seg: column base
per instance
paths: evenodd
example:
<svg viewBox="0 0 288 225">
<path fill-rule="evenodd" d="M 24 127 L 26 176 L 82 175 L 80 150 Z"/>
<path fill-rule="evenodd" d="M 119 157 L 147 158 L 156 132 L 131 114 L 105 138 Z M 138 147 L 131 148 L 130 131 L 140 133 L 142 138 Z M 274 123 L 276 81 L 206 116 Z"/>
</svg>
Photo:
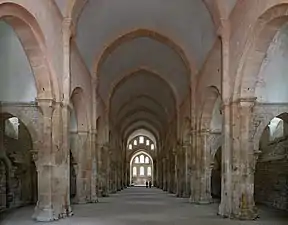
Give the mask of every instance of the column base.
<svg viewBox="0 0 288 225">
<path fill-rule="evenodd" d="M 74 214 L 72 210 L 71 206 L 68 206 L 64 213 L 63 212 L 60 216 L 59 214 L 59 219 L 62 219 L 73 216 Z"/>
<path fill-rule="evenodd" d="M 76 202 L 76 204 L 82 205 L 80 204 L 86 204 L 90 203 L 90 200 L 88 200 L 84 198 L 85 199 L 78 199 Z"/>
<path fill-rule="evenodd" d="M 242 209 L 241 210 L 239 214 L 232 215 L 231 218 L 234 218 L 240 220 L 255 220 L 260 217 L 259 216 L 257 208 L 254 205 L 254 207 Z"/>
<path fill-rule="evenodd" d="M 89 202 L 94 203 L 98 203 L 99 201 L 98 197 L 96 196 L 92 196 L 91 199 L 91 201 Z"/>
<path fill-rule="evenodd" d="M 189 203 L 194 204 L 195 202 L 194 196 L 193 198 L 190 194 L 189 201 Z"/>
<path fill-rule="evenodd" d="M 57 220 L 59 220 L 59 217 L 55 215 L 55 213 L 53 209 L 52 208 L 48 208 L 40 209 L 36 206 L 34 214 L 32 215 L 32 219 L 33 219 L 39 222 L 49 222 Z"/>
<path fill-rule="evenodd" d="M 190 203 L 195 204 L 203 205 L 207 204 L 211 204 L 213 201 L 211 196 L 211 198 L 207 197 L 199 198 L 201 199 L 193 197 L 190 196 L 189 201 Z"/>
<path fill-rule="evenodd" d="M 213 201 L 212 197 L 202 197 L 204 198 L 200 198 L 200 201 L 199 199 L 198 204 L 204 204 L 202 205 L 207 204 L 211 204 Z"/>
</svg>

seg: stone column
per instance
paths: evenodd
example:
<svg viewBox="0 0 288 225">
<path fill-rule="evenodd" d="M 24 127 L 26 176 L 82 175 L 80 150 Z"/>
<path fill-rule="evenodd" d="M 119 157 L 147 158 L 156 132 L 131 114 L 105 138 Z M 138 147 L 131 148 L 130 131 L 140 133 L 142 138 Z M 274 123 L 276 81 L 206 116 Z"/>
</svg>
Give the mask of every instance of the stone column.
<svg viewBox="0 0 288 225">
<path fill-rule="evenodd" d="M 189 143 L 184 143 L 183 148 L 185 155 L 185 183 L 183 197 L 190 197 L 191 191 L 191 144 Z"/>
<path fill-rule="evenodd" d="M 96 193 L 99 198 L 101 195 L 101 181 L 100 177 L 101 171 L 101 164 L 100 166 L 101 157 L 100 159 L 101 153 L 101 146 L 97 143 L 97 139 L 96 142 L 96 151 L 95 149 L 96 165 L 97 170 L 96 177 L 97 175 L 96 180 Z"/>
<path fill-rule="evenodd" d="M 167 158 L 164 158 L 163 156 L 162 160 L 163 164 L 163 188 L 162 186 L 163 191 L 167 191 L 168 190 L 167 183 L 168 185 L 167 180 Z"/>
<path fill-rule="evenodd" d="M 102 196 L 104 197 L 108 197 L 109 195 L 109 189 L 110 167 L 109 168 L 110 162 L 109 147 L 106 143 L 105 146 L 104 144 L 102 149 L 101 147 L 101 166 L 102 164 L 101 171 L 101 175 L 102 183 L 101 187 L 102 191 Z"/>
<path fill-rule="evenodd" d="M 231 182 L 232 176 L 232 157 L 231 132 L 230 128 L 231 124 L 230 120 L 231 116 L 231 110 L 233 106 L 230 104 L 224 103 L 223 106 L 223 136 L 222 155 L 221 160 L 222 164 L 221 166 L 222 170 L 221 175 L 221 202 L 219 206 L 219 209 L 218 214 L 224 217 L 230 217 L 232 200 L 232 180 Z"/>
<path fill-rule="evenodd" d="M 54 173 L 54 177 L 57 177 L 56 186 L 55 190 L 57 190 L 59 194 L 62 190 L 61 196 L 57 198 L 57 202 L 59 198 L 62 200 L 62 208 L 61 206 L 62 213 L 61 217 L 64 218 L 73 215 L 71 207 L 70 198 L 70 143 L 69 138 L 70 134 L 69 130 L 70 118 L 70 106 L 69 101 L 62 103 L 56 103 L 56 109 L 58 109 L 53 112 L 60 112 L 55 115 L 57 121 L 59 121 L 59 125 L 54 129 L 61 132 L 62 130 L 62 134 L 57 132 L 55 136 L 58 136 L 59 136 L 59 140 L 55 147 L 55 156 L 57 168 L 57 172 Z M 62 143 L 62 147 L 59 152 L 59 147 Z M 55 138 L 54 136 L 54 142 Z M 61 123 L 62 120 L 62 125 Z"/>
<path fill-rule="evenodd" d="M 92 162 L 91 169 L 91 201 L 92 203 L 96 203 L 98 202 L 97 191 L 97 175 L 98 171 L 97 164 L 97 157 L 96 159 L 97 152 L 97 144 L 96 142 L 97 138 L 97 134 L 96 130 L 92 130 L 90 133 L 90 140 L 91 158 L 91 164 Z"/>
<path fill-rule="evenodd" d="M 196 202 L 197 190 L 198 189 L 197 184 L 197 165 L 196 163 L 198 159 L 197 158 L 197 134 L 196 130 L 193 130 L 192 133 L 192 137 L 191 154 L 191 179 L 190 183 L 191 183 L 190 189 L 191 187 L 191 192 L 189 200 L 190 203 L 194 203 Z"/>
<path fill-rule="evenodd" d="M 168 177 L 168 191 L 169 193 L 173 193 L 174 189 L 174 185 L 175 171 L 174 173 L 175 167 L 175 162 L 174 164 L 175 158 L 175 149 L 172 149 L 169 154 L 168 163 L 168 169 L 167 173 Z"/>
<path fill-rule="evenodd" d="M 90 161 L 88 160 L 89 142 L 89 133 L 86 131 L 78 131 L 77 136 L 77 167 L 78 169 L 76 181 L 76 189 L 77 191 L 76 196 L 76 200 L 78 204 L 85 204 L 89 202 L 90 202 L 90 189 L 91 185 L 89 181 L 90 181 Z"/>
<path fill-rule="evenodd" d="M 254 201 L 254 174 L 256 162 L 257 159 L 254 152 L 253 145 L 253 139 L 250 133 L 252 118 L 252 113 L 256 98 L 249 98 L 245 99 L 240 99 L 240 101 L 235 109 L 239 108 L 234 113 L 234 122 L 236 125 L 234 130 L 233 155 L 233 159 L 232 194 L 231 216 L 229 217 L 245 220 L 255 219 L 258 216 Z"/>
<path fill-rule="evenodd" d="M 221 22 L 221 26 L 219 30 L 221 30 L 222 52 L 222 92 L 223 110 L 222 108 L 223 116 L 223 124 L 222 129 L 223 135 L 222 156 L 221 160 L 222 162 L 221 169 L 222 167 L 221 182 L 221 202 L 219 206 L 218 214 L 224 217 L 229 217 L 231 210 L 231 201 L 232 171 L 232 126 L 233 128 L 232 119 L 232 113 L 231 96 L 233 92 L 233 88 L 235 85 L 231 75 L 230 68 L 230 40 L 231 26 L 230 22 L 228 18 L 224 18 Z"/>
<path fill-rule="evenodd" d="M 175 154 L 175 172 L 176 190 L 176 197 L 183 197 L 183 182 L 185 177 L 183 177 L 184 175 L 184 173 L 182 172 L 185 168 L 182 167 L 185 165 L 183 161 L 183 157 L 182 146 L 178 146 L 176 151 Z"/>
<path fill-rule="evenodd" d="M 158 168 L 158 175 L 157 186 L 159 189 L 163 189 L 163 161 L 161 157 L 161 152 L 160 152 L 158 153 L 157 154 L 157 158 L 158 164 L 157 162 Z"/>
<path fill-rule="evenodd" d="M 38 199 L 34 214 L 33 214 L 32 218 L 38 221 L 45 222 L 56 220 L 60 217 L 54 211 L 52 198 L 53 192 L 53 167 L 55 167 L 55 160 L 53 156 L 52 139 L 52 116 L 54 108 L 53 101 L 48 99 L 46 100 L 38 100 L 38 104 L 42 113 L 43 121 L 42 145 L 38 153 L 34 153 L 35 165 L 36 163 L 38 178 Z"/>
<path fill-rule="evenodd" d="M 202 131 L 198 130 L 194 133 L 193 152 L 193 163 L 192 161 L 193 167 L 192 177 L 193 175 L 193 181 L 191 181 L 192 185 L 192 188 L 190 200 L 191 203 L 195 203 L 197 204 L 201 203 L 201 193 L 202 171 L 201 172 L 202 164 L 202 153 L 203 149 L 202 147 L 201 132 Z"/>
<path fill-rule="evenodd" d="M 200 167 L 200 189 L 199 204 L 209 204 L 212 202 L 211 189 L 211 157 L 210 146 L 208 142 L 209 140 L 210 134 L 209 130 L 201 130 L 199 134 L 200 135 L 201 151 L 201 158 L 198 160 L 201 162 Z"/>
</svg>

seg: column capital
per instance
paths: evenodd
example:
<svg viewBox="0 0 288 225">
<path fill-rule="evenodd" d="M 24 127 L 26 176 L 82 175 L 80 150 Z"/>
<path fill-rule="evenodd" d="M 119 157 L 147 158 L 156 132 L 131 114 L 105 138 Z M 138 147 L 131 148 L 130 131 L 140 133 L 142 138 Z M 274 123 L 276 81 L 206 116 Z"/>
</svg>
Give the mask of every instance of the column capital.
<svg viewBox="0 0 288 225">
<path fill-rule="evenodd" d="M 78 130 L 77 133 L 79 135 L 88 135 L 89 133 L 89 131 L 85 130 Z"/>
<path fill-rule="evenodd" d="M 31 157 L 33 161 L 35 164 L 36 165 L 37 165 L 38 157 L 38 155 L 39 151 L 34 149 L 31 149 L 29 152 L 31 153 Z"/>
<path fill-rule="evenodd" d="M 76 34 L 76 28 L 74 22 L 73 24 L 73 19 L 70 17 L 65 17 L 62 22 L 63 29 L 65 33 L 69 35 L 70 37 L 74 37 Z"/>
<path fill-rule="evenodd" d="M 246 98 L 239 98 L 239 100 L 238 100 L 241 106 L 244 107 L 249 107 L 249 108 L 254 106 L 256 102 L 257 97 L 248 97 Z"/>
<path fill-rule="evenodd" d="M 37 106 L 40 107 L 41 111 L 42 111 L 43 115 L 45 115 L 49 117 L 51 117 L 53 112 L 55 108 L 55 99 L 46 99 L 40 98 L 42 99 L 36 99 L 37 101 Z"/>
<path fill-rule="evenodd" d="M 97 135 L 97 129 L 91 129 L 89 132 L 90 134 L 98 136 Z"/>
<path fill-rule="evenodd" d="M 201 129 L 199 130 L 198 130 L 197 134 L 202 135 L 200 136 L 205 135 L 211 134 L 210 133 L 210 129 Z"/>
<path fill-rule="evenodd" d="M 67 109 L 71 112 L 73 109 L 73 105 L 70 100 L 68 101 L 63 100 L 62 105 L 61 103 L 61 107 L 67 107 Z"/>
</svg>

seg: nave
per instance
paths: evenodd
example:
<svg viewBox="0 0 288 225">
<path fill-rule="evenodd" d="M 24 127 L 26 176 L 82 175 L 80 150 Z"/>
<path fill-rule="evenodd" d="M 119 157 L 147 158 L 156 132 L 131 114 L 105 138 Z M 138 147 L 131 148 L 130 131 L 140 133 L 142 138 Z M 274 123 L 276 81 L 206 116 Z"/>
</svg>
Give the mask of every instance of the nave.
<svg viewBox="0 0 288 225">
<path fill-rule="evenodd" d="M 65 220 L 49 223 L 42 223 L 52 225 L 139 225 L 143 224 L 156 225 L 160 225 L 164 224 L 169 225 L 212 225 L 251 225 L 281 225 L 287 224 L 288 216 L 278 211 L 273 211 L 269 209 L 260 208 L 262 217 L 255 221 L 244 221 L 224 219 L 216 215 L 218 204 L 204 205 L 195 205 L 189 204 L 187 198 L 177 198 L 173 195 L 156 188 L 132 187 L 114 194 L 107 198 L 100 198 L 99 204 L 75 205 L 73 208 L 75 215 Z M 2 225 L 25 225 L 42 224 L 31 221 L 30 215 L 33 211 L 33 207 L 25 207 L 8 214 L 0 223 Z"/>
</svg>

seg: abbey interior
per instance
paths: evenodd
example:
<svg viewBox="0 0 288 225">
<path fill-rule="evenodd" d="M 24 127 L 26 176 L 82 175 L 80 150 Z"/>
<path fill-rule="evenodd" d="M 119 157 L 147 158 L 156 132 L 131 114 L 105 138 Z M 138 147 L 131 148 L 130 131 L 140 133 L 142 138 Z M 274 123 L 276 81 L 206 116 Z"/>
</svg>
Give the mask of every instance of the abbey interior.
<svg viewBox="0 0 288 225">
<path fill-rule="evenodd" d="M 196 224 L 254 224 L 279 225 L 288 223 L 288 0 L 102 0 L 0 0 L 0 220 L 1 225 L 29 225 L 43 222 L 74 225 L 109 224 Z"/>
</svg>

